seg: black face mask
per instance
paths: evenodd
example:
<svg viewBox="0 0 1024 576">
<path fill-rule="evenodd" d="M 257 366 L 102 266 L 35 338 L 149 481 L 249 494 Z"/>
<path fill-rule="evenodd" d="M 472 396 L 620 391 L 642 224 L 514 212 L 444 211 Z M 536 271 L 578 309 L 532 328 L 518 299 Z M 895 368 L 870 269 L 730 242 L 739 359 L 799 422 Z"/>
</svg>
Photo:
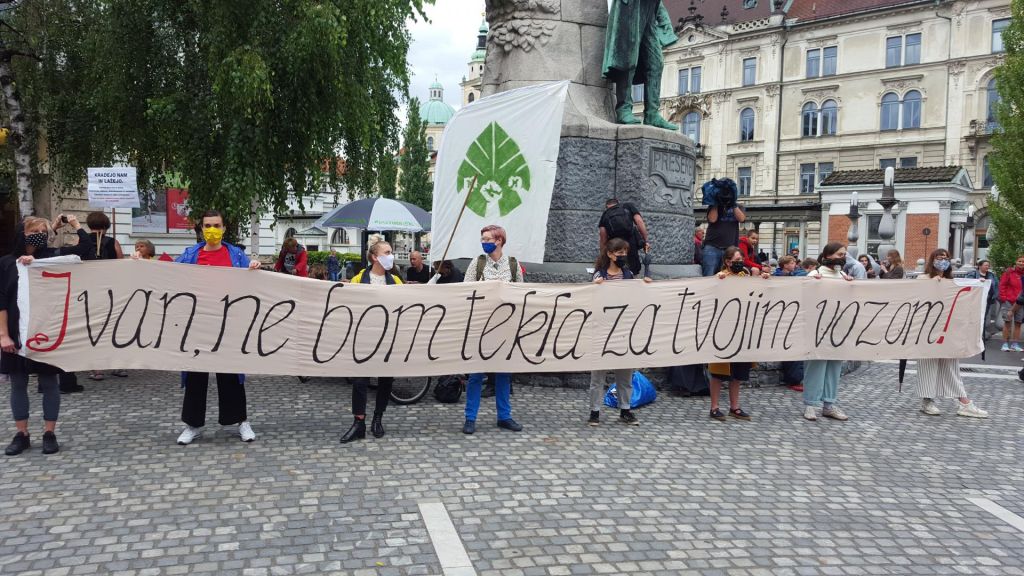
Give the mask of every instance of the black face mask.
<svg viewBox="0 0 1024 576">
<path fill-rule="evenodd" d="M 734 273 L 739 273 L 744 271 L 745 267 L 743 262 L 730 262 L 729 267 L 730 271 Z"/>
<path fill-rule="evenodd" d="M 828 258 L 824 260 L 824 264 L 829 267 L 844 266 L 846 261 L 845 258 Z"/>
<path fill-rule="evenodd" d="M 48 236 L 46 232 L 38 232 L 24 235 L 25 244 L 37 247 L 38 248 L 46 248 Z"/>
<path fill-rule="evenodd" d="M 615 264 L 620 268 L 625 268 L 628 264 L 628 258 L 625 256 L 616 256 L 615 260 Z"/>
</svg>

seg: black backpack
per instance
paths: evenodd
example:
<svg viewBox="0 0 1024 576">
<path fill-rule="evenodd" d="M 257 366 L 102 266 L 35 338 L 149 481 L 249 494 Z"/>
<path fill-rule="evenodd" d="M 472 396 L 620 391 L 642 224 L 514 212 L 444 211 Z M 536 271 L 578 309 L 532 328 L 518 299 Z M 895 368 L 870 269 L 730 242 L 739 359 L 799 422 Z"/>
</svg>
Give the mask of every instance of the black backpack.
<svg viewBox="0 0 1024 576">
<path fill-rule="evenodd" d="M 437 383 L 434 387 L 434 395 L 436 400 L 441 403 L 459 403 L 465 384 L 462 376 L 449 375 L 440 377 Z"/>
<path fill-rule="evenodd" d="M 617 238 L 623 239 L 632 244 L 634 240 L 634 223 L 632 213 L 621 204 L 609 208 L 605 211 L 606 231 L 608 239 Z"/>
</svg>

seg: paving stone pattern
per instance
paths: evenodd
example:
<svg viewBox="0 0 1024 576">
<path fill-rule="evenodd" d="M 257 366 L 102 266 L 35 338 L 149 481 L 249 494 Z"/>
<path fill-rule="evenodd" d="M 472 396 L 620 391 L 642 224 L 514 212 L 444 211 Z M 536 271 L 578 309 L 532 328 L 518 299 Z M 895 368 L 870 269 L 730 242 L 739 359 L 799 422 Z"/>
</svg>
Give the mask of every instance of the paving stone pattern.
<svg viewBox="0 0 1024 576">
<path fill-rule="evenodd" d="M 968 377 L 968 388 L 994 416 L 986 421 L 954 417 L 948 400 L 941 418 L 919 414 L 910 376 L 902 394 L 896 393 L 894 365 L 869 364 L 844 378 L 839 394 L 851 421 L 803 421 L 799 395 L 779 386 L 744 390 L 743 406 L 755 416 L 752 422 L 708 420 L 706 398 L 662 398 L 637 412 L 642 426 L 624 428 L 607 409 L 600 428 L 585 427 L 585 391 L 517 386 L 512 405 L 525 430 L 517 434 L 494 428 L 494 402 L 485 398 L 476 436 L 461 435 L 462 405 L 438 405 L 431 397 L 416 406 L 392 406 L 387 415 L 388 437 L 342 446 L 336 441 L 348 424 L 349 385 L 342 380 L 250 377 L 247 388 L 257 441 L 247 445 L 216 425 L 216 392 L 212 385 L 206 437 L 189 447 L 175 446 L 181 397 L 177 374 L 133 371 L 129 378 L 85 383 L 88 392 L 64 398 L 59 455 L 41 455 L 40 396 L 33 394 L 33 450 L 0 462 L 0 574 L 344 574 L 373 576 L 442 574 L 416 504 L 426 498 L 444 502 L 479 574 L 509 576 L 593 574 L 666 575 L 682 574 L 809 575 L 910 574 L 1024 574 L 1024 535 L 965 499 L 983 496 L 1024 516 L 1023 407 L 1021 382 Z"/>
</svg>

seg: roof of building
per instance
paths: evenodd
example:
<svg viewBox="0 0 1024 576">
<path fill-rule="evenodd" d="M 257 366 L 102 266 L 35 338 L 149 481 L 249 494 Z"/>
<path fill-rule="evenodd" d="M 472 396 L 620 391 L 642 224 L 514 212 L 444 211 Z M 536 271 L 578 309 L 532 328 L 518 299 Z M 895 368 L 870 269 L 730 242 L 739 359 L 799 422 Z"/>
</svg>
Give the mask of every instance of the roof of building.
<svg viewBox="0 0 1024 576">
<path fill-rule="evenodd" d="M 960 166 L 940 166 L 936 167 L 900 168 L 895 169 L 895 183 L 944 183 L 953 182 L 964 168 Z M 837 171 L 832 173 L 822 182 L 821 186 L 840 185 L 854 185 L 867 184 L 882 185 L 884 181 L 884 170 L 880 169 L 868 170 Z"/>
<path fill-rule="evenodd" d="M 725 23 L 732 24 L 765 18 L 771 16 L 773 0 L 694 0 L 697 8 L 696 14 L 701 14 L 704 18 L 703 22 L 705 26 L 716 26 L 722 23 L 721 13 L 723 8 L 727 9 Z M 664 4 L 669 12 L 671 21 L 674 26 L 678 25 L 679 19 L 689 15 L 690 0 L 664 0 Z"/>
<path fill-rule="evenodd" d="M 450 105 L 443 101 L 443 86 L 435 79 L 434 83 L 430 85 L 431 96 L 429 100 L 421 105 L 420 110 L 420 117 L 427 125 L 446 125 L 455 113 L 455 109 Z"/>
<path fill-rule="evenodd" d="M 486 38 L 489 30 L 487 22 L 485 18 L 482 22 L 478 31 L 478 42 L 476 50 L 473 53 L 471 59 L 474 62 L 482 62 L 485 60 L 486 52 Z"/>
<path fill-rule="evenodd" d="M 786 19 L 795 19 L 803 22 L 857 13 L 876 9 L 908 4 L 919 4 L 922 0 L 792 0 L 786 11 Z"/>
</svg>

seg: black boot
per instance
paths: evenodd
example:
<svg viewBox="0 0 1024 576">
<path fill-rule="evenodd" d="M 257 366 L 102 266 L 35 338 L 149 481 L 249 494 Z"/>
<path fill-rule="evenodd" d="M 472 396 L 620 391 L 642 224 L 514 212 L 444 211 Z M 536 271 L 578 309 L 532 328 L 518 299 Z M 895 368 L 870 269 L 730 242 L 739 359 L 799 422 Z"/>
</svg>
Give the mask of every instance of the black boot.
<svg viewBox="0 0 1024 576">
<path fill-rule="evenodd" d="M 59 446 L 54 432 L 45 432 L 43 436 L 43 445 L 42 454 L 53 454 L 59 452 Z"/>
<path fill-rule="evenodd" d="M 29 436 L 19 431 L 14 437 L 11 443 L 5 450 L 5 455 L 10 456 L 18 455 L 31 447 Z"/>
<path fill-rule="evenodd" d="M 365 419 L 355 419 L 349 430 L 341 437 L 340 442 L 344 444 L 356 440 L 365 439 L 366 429 Z"/>
<path fill-rule="evenodd" d="M 371 425 L 371 429 L 372 435 L 376 438 L 382 438 L 385 434 L 385 429 L 382 424 L 382 417 L 383 415 L 379 413 L 375 413 L 372 419 Z"/>
</svg>

